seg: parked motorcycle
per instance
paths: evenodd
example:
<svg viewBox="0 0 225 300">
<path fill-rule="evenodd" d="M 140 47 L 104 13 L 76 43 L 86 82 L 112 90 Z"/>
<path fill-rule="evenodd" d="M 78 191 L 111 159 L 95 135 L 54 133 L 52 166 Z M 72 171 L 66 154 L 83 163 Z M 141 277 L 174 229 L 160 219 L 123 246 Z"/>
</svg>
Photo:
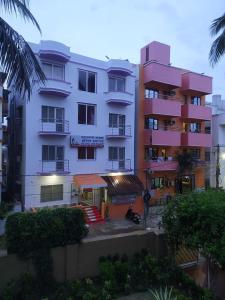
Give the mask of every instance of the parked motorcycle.
<svg viewBox="0 0 225 300">
<path fill-rule="evenodd" d="M 136 224 L 140 224 L 141 222 L 141 216 L 137 213 L 132 211 L 134 210 L 130 207 L 127 212 L 125 217 L 130 220 L 134 222 Z"/>
</svg>

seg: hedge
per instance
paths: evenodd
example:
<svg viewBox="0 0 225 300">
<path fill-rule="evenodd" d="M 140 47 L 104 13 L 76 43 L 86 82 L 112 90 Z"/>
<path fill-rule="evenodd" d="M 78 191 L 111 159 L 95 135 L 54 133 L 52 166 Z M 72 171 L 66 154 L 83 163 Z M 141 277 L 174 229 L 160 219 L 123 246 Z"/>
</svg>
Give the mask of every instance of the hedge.
<svg viewBox="0 0 225 300">
<path fill-rule="evenodd" d="M 83 237 L 85 237 L 87 233 L 87 228 L 85 225 L 85 220 L 83 211 L 76 208 L 58 208 L 54 209 L 41 209 L 34 213 L 35 212 L 16 213 L 8 217 L 6 223 L 6 244 L 9 253 L 16 253 L 23 257 L 30 255 L 38 249 L 43 249 L 70 244 L 79 243 Z"/>
</svg>

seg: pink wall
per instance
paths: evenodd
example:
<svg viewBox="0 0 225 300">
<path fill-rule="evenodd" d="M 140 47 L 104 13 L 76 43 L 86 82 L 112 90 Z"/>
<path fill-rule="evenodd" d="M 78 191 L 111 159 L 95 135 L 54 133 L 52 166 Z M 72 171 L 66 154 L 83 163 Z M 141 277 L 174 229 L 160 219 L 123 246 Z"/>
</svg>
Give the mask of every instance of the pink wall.
<svg viewBox="0 0 225 300">
<path fill-rule="evenodd" d="M 197 94 L 211 94 L 212 92 L 212 77 L 207 76 L 199 74 L 192 72 L 189 72 L 182 74 L 182 90 L 185 91 L 196 91 Z"/>
<path fill-rule="evenodd" d="M 181 87 L 181 77 L 180 70 L 176 68 L 169 66 L 164 65 L 157 63 L 148 63 L 150 64 L 144 66 L 144 83 L 147 83 L 152 81 L 155 82 L 162 83 L 168 86 L 175 87 Z"/>
<path fill-rule="evenodd" d="M 144 111 L 145 115 L 150 114 L 163 115 L 167 116 L 171 116 L 180 117 L 181 115 L 181 103 L 175 100 L 171 100 L 153 99 L 145 99 L 144 102 Z"/>
<path fill-rule="evenodd" d="M 186 146 L 201 147 L 211 147 L 212 143 L 212 136 L 211 134 L 199 133 L 193 133 L 187 132 L 189 133 L 182 133 L 181 138 L 181 142 L 182 146 Z"/>
<path fill-rule="evenodd" d="M 182 117 L 185 118 L 195 119 L 202 120 L 211 120 L 212 118 L 212 110 L 210 107 L 193 105 L 194 104 L 184 104 L 186 105 L 182 105 L 181 111 L 182 113 Z"/>
<path fill-rule="evenodd" d="M 172 146 L 180 146 L 181 144 L 181 136 L 180 132 L 176 131 L 172 131 L 166 130 L 168 131 L 160 130 L 155 130 L 145 129 L 144 132 L 144 144 L 147 145 L 153 145 Z"/>
<path fill-rule="evenodd" d="M 153 171 L 173 171 L 177 170 L 178 164 L 178 162 L 176 161 L 171 161 L 165 160 L 167 161 L 159 162 L 149 162 L 145 161 L 144 164 L 143 169 L 145 169 L 149 168 Z"/>
<path fill-rule="evenodd" d="M 162 43 L 156 42 L 158 41 L 154 41 L 152 42 L 141 49 L 141 64 L 147 63 L 146 62 L 146 47 L 150 48 L 149 49 L 149 61 L 151 60 L 155 60 L 160 63 L 168 65 L 170 62 L 170 46 Z"/>
</svg>

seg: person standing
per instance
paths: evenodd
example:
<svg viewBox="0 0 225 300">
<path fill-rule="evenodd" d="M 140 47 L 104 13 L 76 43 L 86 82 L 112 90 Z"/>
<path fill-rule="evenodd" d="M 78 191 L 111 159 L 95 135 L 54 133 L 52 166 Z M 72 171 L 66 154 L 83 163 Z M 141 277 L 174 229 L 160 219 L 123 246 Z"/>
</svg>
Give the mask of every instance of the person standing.
<svg viewBox="0 0 225 300">
<path fill-rule="evenodd" d="M 147 219 L 149 212 L 149 202 L 151 198 L 151 196 L 147 188 L 144 193 L 143 199 L 144 203 L 144 221 L 145 229 L 147 224 Z"/>
</svg>

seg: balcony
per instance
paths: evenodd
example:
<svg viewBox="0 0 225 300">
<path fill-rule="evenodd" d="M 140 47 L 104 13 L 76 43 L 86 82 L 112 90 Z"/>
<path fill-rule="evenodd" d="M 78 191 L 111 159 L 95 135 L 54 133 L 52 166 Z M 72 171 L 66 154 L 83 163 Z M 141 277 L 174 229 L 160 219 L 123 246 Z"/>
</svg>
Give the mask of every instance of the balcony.
<svg viewBox="0 0 225 300">
<path fill-rule="evenodd" d="M 204 95 L 211 94 L 212 92 L 212 78 L 208 76 L 205 76 L 205 75 L 192 72 L 187 72 L 183 74 L 182 75 L 182 91 L 189 94 L 196 95 Z"/>
<path fill-rule="evenodd" d="M 112 172 L 128 172 L 132 170 L 131 167 L 131 159 L 125 159 L 121 160 L 118 160 L 108 161 L 106 166 L 106 170 Z"/>
<path fill-rule="evenodd" d="M 38 91 L 40 95 L 41 94 L 56 96 L 61 97 L 66 97 L 70 95 L 72 87 L 70 82 L 63 81 L 52 79 L 48 79 L 45 83 L 45 85 L 41 86 Z"/>
<path fill-rule="evenodd" d="M 159 157 L 155 160 L 146 160 L 144 163 L 144 169 L 149 169 L 152 171 L 176 171 L 178 167 L 178 162 L 171 157 L 167 157 L 169 158 L 166 160 L 162 157 Z"/>
<path fill-rule="evenodd" d="M 149 63 L 144 65 L 144 83 L 147 84 L 149 83 L 153 86 L 157 88 L 160 87 L 172 89 L 176 88 L 181 87 L 181 77 L 180 70 L 171 66 L 162 64 L 155 62 L 151 62 Z"/>
<path fill-rule="evenodd" d="M 115 92 L 109 91 L 111 92 L 105 92 L 106 96 L 106 103 L 111 104 L 121 105 L 124 106 L 131 105 L 133 103 L 134 99 L 133 95 L 132 93 L 124 92 Z"/>
<path fill-rule="evenodd" d="M 181 117 L 181 103 L 175 100 L 166 100 L 159 98 L 148 98 L 144 100 L 144 114 L 147 115 L 151 114 L 156 115 L 162 115 L 174 117 Z"/>
<path fill-rule="evenodd" d="M 144 132 L 144 144 L 147 145 L 175 146 L 180 146 L 181 144 L 181 133 L 178 131 L 167 130 L 163 130 L 159 129 L 160 130 L 145 129 Z"/>
<path fill-rule="evenodd" d="M 185 132 L 181 134 L 181 145 L 183 146 L 200 147 L 211 147 L 212 145 L 212 135 L 207 133 L 199 133 L 189 132 Z"/>
<path fill-rule="evenodd" d="M 54 135 L 61 136 L 65 136 L 70 134 L 69 129 L 69 121 L 61 120 L 63 121 L 55 120 L 56 119 L 49 120 L 41 119 L 40 122 L 40 127 L 39 135 L 47 136 Z"/>
<path fill-rule="evenodd" d="M 125 139 L 131 137 L 131 126 L 129 125 L 124 125 L 126 126 L 114 127 L 110 127 L 108 128 L 108 132 L 106 136 L 109 139 L 117 139 L 117 138 L 121 139 Z"/>
<path fill-rule="evenodd" d="M 62 175 L 70 173 L 69 170 L 69 160 L 55 160 L 43 161 L 44 160 L 40 161 L 40 172 L 37 172 L 41 175 L 49 175 L 51 174 Z"/>
<path fill-rule="evenodd" d="M 132 74 L 133 72 L 132 68 L 132 64 L 127 60 L 115 59 L 110 59 L 107 63 L 107 72 L 110 74 L 123 76 L 127 76 Z"/>
<path fill-rule="evenodd" d="M 54 60 L 54 61 L 67 62 L 70 58 L 70 48 L 63 44 L 58 42 L 45 40 L 47 41 L 42 41 L 40 42 L 40 46 L 39 55 L 41 59 Z"/>
<path fill-rule="evenodd" d="M 184 106 L 183 104 L 181 110 L 182 118 L 189 119 L 194 119 L 208 121 L 206 120 L 210 121 L 212 118 L 212 110 L 210 107 L 194 105 L 192 104 L 185 104 Z"/>
</svg>

